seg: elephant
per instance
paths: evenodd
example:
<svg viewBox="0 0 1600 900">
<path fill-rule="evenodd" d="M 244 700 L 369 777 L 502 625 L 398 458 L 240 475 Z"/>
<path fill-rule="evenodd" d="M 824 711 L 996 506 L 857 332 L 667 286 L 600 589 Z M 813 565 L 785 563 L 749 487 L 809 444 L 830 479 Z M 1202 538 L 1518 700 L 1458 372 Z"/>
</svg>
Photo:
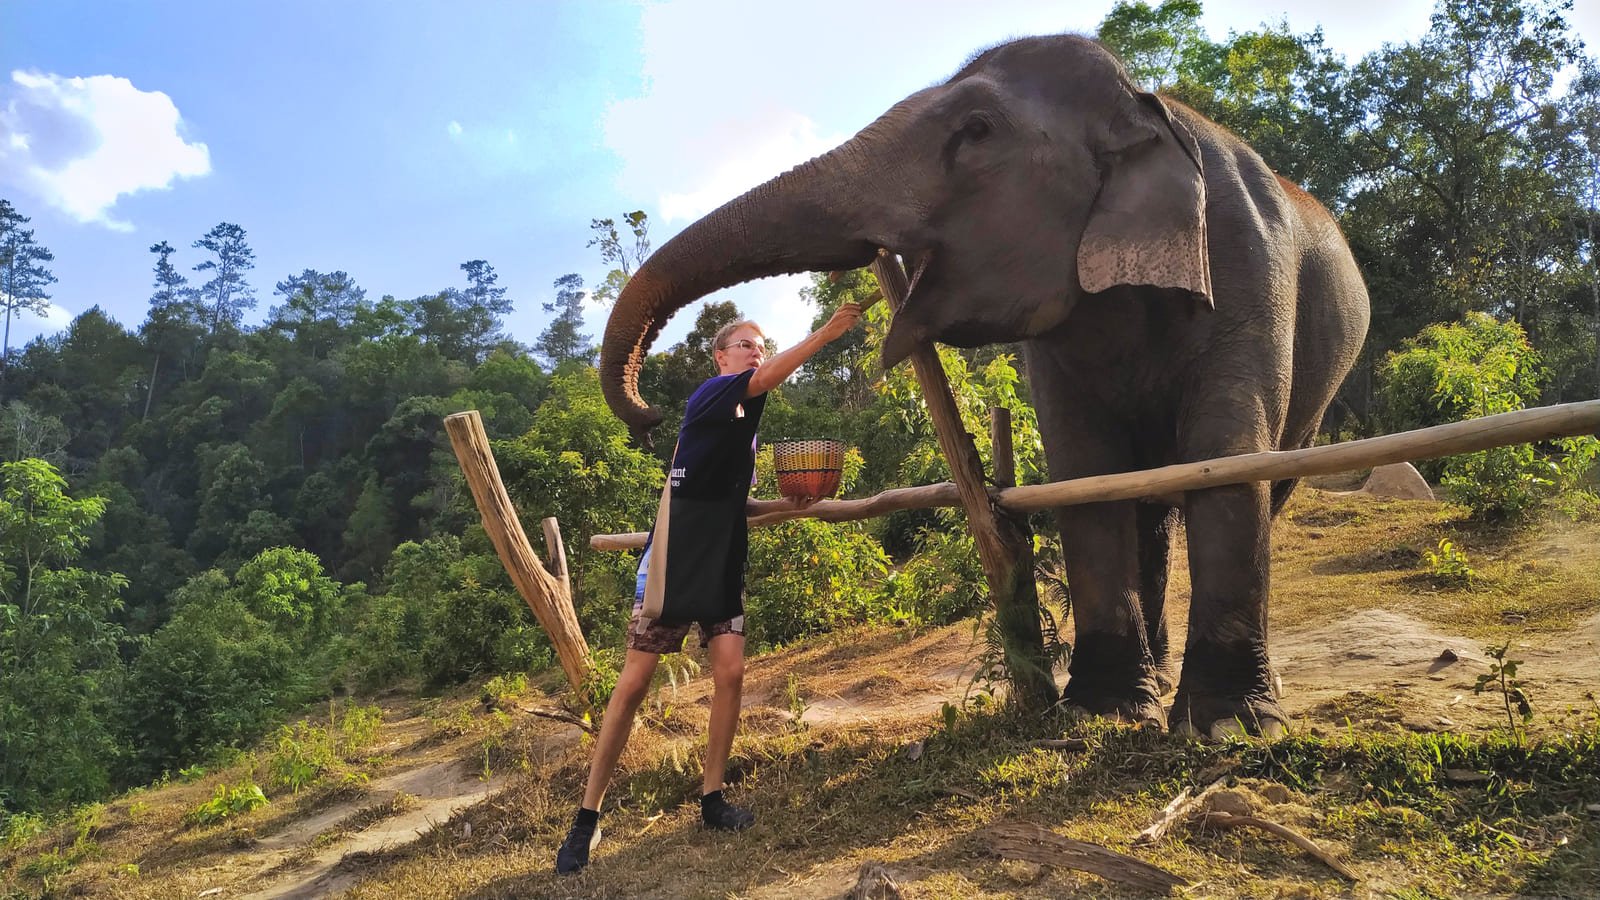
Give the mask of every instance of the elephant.
<svg viewBox="0 0 1600 900">
<path fill-rule="evenodd" d="M 929 340 L 962 347 L 1020 342 L 1051 479 L 1063 480 L 1312 444 L 1326 409 L 1358 355 L 1370 317 L 1366 287 L 1339 225 L 1317 200 L 1273 171 L 1244 141 L 1185 105 L 1138 88 L 1116 56 L 1091 38 L 1071 34 L 1022 38 L 981 51 L 949 79 L 904 98 L 843 144 L 764 183 L 691 224 L 648 259 L 627 284 L 606 322 L 599 373 L 610 408 L 638 434 L 661 419 L 638 395 L 637 384 L 645 353 L 668 316 L 714 290 L 764 276 L 862 267 L 883 247 L 905 259 L 913 285 L 883 341 L 883 364 L 892 367 Z M 1273 736 L 1286 730 L 1267 647 L 1271 523 L 1296 485 L 1291 481 L 1214 487 L 1151 500 L 1092 503 L 1055 509 L 1075 618 L 1075 641 L 1061 702 L 1087 712 L 1211 737 L 1241 729 Z M 1180 520 L 1186 529 L 1192 590 L 1186 641 L 1170 710 L 1160 700 L 1173 686 L 1165 605 L 1171 537 Z"/>
</svg>

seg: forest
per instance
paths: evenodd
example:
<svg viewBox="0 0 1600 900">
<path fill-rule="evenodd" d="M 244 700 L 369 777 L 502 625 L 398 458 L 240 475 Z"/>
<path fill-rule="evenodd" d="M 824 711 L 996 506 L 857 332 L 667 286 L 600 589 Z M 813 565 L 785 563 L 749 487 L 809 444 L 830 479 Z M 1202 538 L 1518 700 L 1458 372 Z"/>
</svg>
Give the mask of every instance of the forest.
<svg viewBox="0 0 1600 900">
<path fill-rule="evenodd" d="M 646 211 L 593 220 L 585 268 L 610 270 L 589 291 L 578 273 L 557 278 L 545 297 L 511 297 L 488 260 L 463 260 L 456 285 L 417 285 L 417 296 L 371 298 L 348 272 L 256 273 L 247 227 L 224 220 L 198 238 L 174 234 L 152 245 L 148 313 L 141 323 L 121 323 L 92 307 L 59 333 L 11 347 L 12 320 L 42 311 L 59 273 L 21 206 L 0 198 L 0 295 L 6 330 L 0 365 L 0 838 L 12 828 L 247 747 L 313 702 L 388 689 L 427 692 L 479 678 L 552 669 L 553 651 L 490 548 L 443 431 L 444 415 L 481 410 L 504 480 L 530 534 L 545 515 L 562 522 L 579 619 L 596 654 L 597 698 L 618 667 L 636 557 L 588 550 L 591 534 L 646 530 L 662 484 L 666 447 L 638 449 L 602 400 L 583 310 L 606 306 L 651 248 Z M 1361 359 L 1324 422 L 1325 442 L 1388 433 L 1518 408 L 1600 397 L 1600 66 L 1566 21 L 1572 4 L 1542 0 L 1440 0 L 1427 35 L 1350 61 L 1286 25 L 1214 37 L 1201 28 L 1199 0 L 1120 3 L 1098 29 L 1137 80 L 1225 124 L 1334 211 L 1358 258 L 1372 298 L 1372 325 Z M 941 624 L 984 613 L 986 588 L 961 514 L 945 509 L 840 526 L 803 519 L 752 532 L 749 590 L 753 651 L 859 623 Z M 880 303 L 863 327 L 828 348 L 770 399 L 762 439 L 831 435 L 852 445 L 844 486 L 850 496 L 945 480 L 947 471 L 908 367 L 883 373 L 876 357 L 890 314 Z M 1422 470 L 1476 516 L 1514 525 L 1533 515 L 1600 516 L 1594 476 L 1600 442 L 1588 437 L 1429 462 Z M 998 404 L 1013 411 L 1020 482 L 1045 481 L 1026 373 L 1013 346 L 940 351 L 970 430 L 987 454 L 987 409 Z M 672 414 L 713 368 L 709 340 L 740 310 L 715 298 L 700 307 L 687 338 L 648 357 L 640 390 Z M 799 298 L 818 320 L 876 287 L 867 271 L 817 276 Z M 537 302 L 549 324 L 530 344 L 504 332 L 503 315 Z M 758 496 L 776 496 L 765 452 Z M 1048 560 L 1052 520 L 1035 522 Z"/>
</svg>

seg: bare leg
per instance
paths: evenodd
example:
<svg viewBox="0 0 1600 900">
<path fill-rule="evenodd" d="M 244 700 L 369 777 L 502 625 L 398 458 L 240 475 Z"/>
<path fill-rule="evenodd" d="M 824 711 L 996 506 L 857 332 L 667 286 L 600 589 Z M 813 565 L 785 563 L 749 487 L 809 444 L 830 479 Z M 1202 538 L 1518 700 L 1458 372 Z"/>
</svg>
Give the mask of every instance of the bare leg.
<svg viewBox="0 0 1600 900">
<path fill-rule="evenodd" d="M 721 634 L 711 638 L 707 647 L 715 685 L 708 729 L 708 740 L 704 769 L 703 794 L 722 789 L 734 735 L 740 715 L 744 658 L 745 637 L 739 634 Z"/>
<path fill-rule="evenodd" d="M 627 742 L 637 709 L 646 695 L 659 660 L 659 654 L 629 649 L 616 686 L 609 700 L 595 748 L 582 806 L 591 810 L 598 810 L 621 753 Z"/>
</svg>

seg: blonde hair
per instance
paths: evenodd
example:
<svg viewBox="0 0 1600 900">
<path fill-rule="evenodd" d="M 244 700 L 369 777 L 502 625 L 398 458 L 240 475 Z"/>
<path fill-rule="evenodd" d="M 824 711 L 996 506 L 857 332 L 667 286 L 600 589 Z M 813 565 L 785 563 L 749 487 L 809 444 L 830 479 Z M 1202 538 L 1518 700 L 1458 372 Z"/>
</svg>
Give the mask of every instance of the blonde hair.
<svg viewBox="0 0 1600 900">
<path fill-rule="evenodd" d="M 713 351 L 725 349 L 728 339 L 737 331 L 744 328 L 749 328 L 755 331 L 764 342 L 767 338 L 765 333 L 757 323 L 746 319 L 742 319 L 730 323 L 724 326 L 715 334 L 712 347 Z"/>
</svg>

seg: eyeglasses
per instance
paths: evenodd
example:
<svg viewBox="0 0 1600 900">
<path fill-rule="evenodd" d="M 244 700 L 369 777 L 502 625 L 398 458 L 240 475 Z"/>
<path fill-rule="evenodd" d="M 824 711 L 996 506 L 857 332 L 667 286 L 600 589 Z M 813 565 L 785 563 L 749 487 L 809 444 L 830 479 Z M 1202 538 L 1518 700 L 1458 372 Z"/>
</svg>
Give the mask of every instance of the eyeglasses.
<svg viewBox="0 0 1600 900">
<path fill-rule="evenodd" d="M 750 351 L 759 349 L 764 351 L 764 346 L 753 341 L 746 339 L 724 345 L 721 349 L 725 350 L 736 349 Z"/>
</svg>

